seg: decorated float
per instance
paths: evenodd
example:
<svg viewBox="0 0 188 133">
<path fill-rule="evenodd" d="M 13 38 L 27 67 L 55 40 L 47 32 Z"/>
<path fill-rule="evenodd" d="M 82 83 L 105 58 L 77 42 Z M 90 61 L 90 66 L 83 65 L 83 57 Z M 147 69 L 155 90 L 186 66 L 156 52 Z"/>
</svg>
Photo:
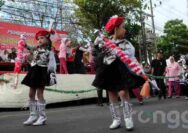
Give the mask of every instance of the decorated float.
<svg viewBox="0 0 188 133">
<path fill-rule="evenodd" d="M 57 84 L 53 86 L 47 87 L 46 86 L 45 93 L 45 98 L 47 102 L 47 104 L 52 103 L 64 102 L 69 101 L 85 99 L 97 97 L 96 88 L 92 86 L 91 85 L 92 82 L 94 78 L 94 75 L 86 74 L 87 75 L 81 74 L 57 74 Z M 19 108 L 23 107 L 26 103 L 28 99 L 28 95 L 29 89 L 27 86 L 23 85 L 20 83 L 25 75 L 26 74 L 18 74 L 18 75 L 14 73 L 5 73 L 0 75 L 0 108 Z"/>
</svg>

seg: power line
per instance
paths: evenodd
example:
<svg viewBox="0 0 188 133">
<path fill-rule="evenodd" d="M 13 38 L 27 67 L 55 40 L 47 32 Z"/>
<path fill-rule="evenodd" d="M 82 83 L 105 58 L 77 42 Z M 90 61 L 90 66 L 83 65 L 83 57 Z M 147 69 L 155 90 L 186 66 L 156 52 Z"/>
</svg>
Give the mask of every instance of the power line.
<svg viewBox="0 0 188 133">
<path fill-rule="evenodd" d="M 173 8 L 173 10 L 169 9 L 171 7 L 168 7 L 168 10 L 174 11 L 178 11 L 175 13 L 177 14 L 177 12 L 179 12 L 179 15 L 183 15 L 185 17 L 186 16 L 187 17 L 186 13 L 185 13 L 181 11 L 176 8 Z M 167 7 L 166 4 L 165 6 Z"/>
<path fill-rule="evenodd" d="M 171 12 L 174 12 L 172 13 L 179 17 L 183 19 L 184 19 L 188 20 L 187 17 L 187 15 L 181 11 L 176 8 L 172 8 L 174 9 L 172 11 L 171 8 L 168 6 L 164 4 L 163 5 L 161 8 L 163 8 L 163 10 L 166 10 L 167 12 L 167 10 Z M 169 13 L 168 16 L 168 17 L 167 16 L 168 15 L 165 15 L 168 19 L 169 18 L 172 19 L 169 17 Z M 159 12 L 156 8 L 155 7 L 155 11 L 158 11 Z M 161 11 L 160 13 L 162 13 Z M 164 13 L 164 12 L 163 11 L 163 13 Z M 171 16 L 172 15 L 170 15 L 170 16 Z"/>
<path fill-rule="evenodd" d="M 157 11 L 155 12 L 161 13 L 159 14 L 168 19 L 170 19 L 172 18 L 167 15 L 163 13 L 165 12 Z"/>
<path fill-rule="evenodd" d="M 154 5 L 154 9 L 159 7 L 163 5 L 165 3 L 170 1 L 171 0 L 166 0 L 160 1 L 162 0 L 156 0 L 160 3 L 158 5 L 156 4 Z"/>
<path fill-rule="evenodd" d="M 168 9 L 171 8 L 163 3 L 167 2 L 167 0 L 166 1 L 162 1 L 164 2 L 159 6 L 163 6 L 161 7 L 163 10 L 164 11 L 164 10 L 168 12 L 169 12 L 169 11 L 174 13 L 171 13 L 175 15 L 173 16 L 170 14 L 171 15 L 168 14 L 167 16 L 166 12 L 163 12 L 160 10 L 157 10 L 156 7 L 154 7 L 155 11 L 159 13 L 161 13 L 159 14 L 168 19 L 170 19 L 174 18 L 174 16 L 178 16 L 177 17 L 185 20 L 188 21 L 187 15 L 181 11 L 175 8 L 173 8 L 173 10 Z M 160 0 L 156 0 L 158 1 Z"/>
<path fill-rule="evenodd" d="M 163 31 L 162 27 L 161 27 L 157 25 L 155 25 L 156 27 L 155 26 L 156 30 L 157 30 L 163 33 Z M 149 23 L 144 23 L 147 25 L 151 27 L 152 29 L 152 25 Z"/>
<path fill-rule="evenodd" d="M 165 14 L 168 13 L 163 11 L 162 13 L 162 10 L 156 10 L 154 11 L 158 12 L 161 16 L 166 18 L 166 20 L 169 20 L 174 18 L 175 17 L 169 14 Z M 177 13 L 178 12 L 174 12 L 171 14 L 174 14 L 179 17 L 179 18 L 188 20 L 187 18 L 184 18 Z M 166 11 L 165 8 L 164 10 Z"/>
<path fill-rule="evenodd" d="M 176 13 L 177 15 L 182 17 L 181 15 L 183 15 L 185 18 L 186 14 L 176 9 L 176 8 L 173 8 L 173 10 L 169 8 L 171 8 L 165 5 L 166 7 L 160 7 L 169 11 L 168 11 Z M 178 13 L 178 12 L 180 12 Z M 176 12 L 175 12 L 176 11 Z M 184 14 L 184 15 L 183 14 Z M 185 15 L 185 16 L 184 15 Z"/>
<path fill-rule="evenodd" d="M 174 14 L 174 16 L 170 15 L 164 14 L 164 12 L 158 11 L 156 11 L 167 18 L 167 20 L 176 19 L 180 19 L 188 21 L 188 18 L 183 17 L 174 13 L 174 12 L 170 14 Z"/>
</svg>

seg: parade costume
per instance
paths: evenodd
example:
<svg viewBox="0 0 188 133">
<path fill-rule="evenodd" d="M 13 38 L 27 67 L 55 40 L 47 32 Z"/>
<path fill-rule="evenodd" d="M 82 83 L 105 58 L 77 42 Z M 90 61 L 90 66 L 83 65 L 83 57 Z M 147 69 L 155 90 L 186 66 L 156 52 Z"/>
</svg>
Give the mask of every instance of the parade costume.
<svg viewBox="0 0 188 133">
<path fill-rule="evenodd" d="M 181 65 L 181 71 L 180 80 L 180 84 L 182 91 L 182 93 L 186 96 L 185 99 L 188 100 L 188 88 L 187 90 L 188 86 L 188 54 L 186 55 L 181 55 L 180 60 L 178 60 L 178 63 L 182 64 Z"/>
<path fill-rule="evenodd" d="M 40 89 L 45 87 L 46 86 L 50 86 L 56 84 L 56 79 L 55 75 L 56 71 L 56 63 L 54 54 L 51 50 L 51 44 L 45 44 L 41 45 L 32 47 L 27 45 L 26 46 L 27 49 L 33 51 L 33 59 L 31 63 L 31 68 L 21 83 L 28 86 L 32 89 Z M 44 101 L 29 100 L 29 104 L 30 114 L 29 118 L 22 124 L 27 125 L 42 125 L 46 122 L 47 118 L 45 111 L 46 102 Z M 37 32 L 35 37 L 37 41 L 39 36 L 44 36 L 48 39 L 50 39 L 50 32 L 44 30 L 40 30 L 42 31 Z"/>
<path fill-rule="evenodd" d="M 96 65 L 96 75 L 92 85 L 98 88 L 103 89 L 114 92 L 118 92 L 122 90 L 131 89 L 133 89 L 141 86 L 145 83 L 145 79 L 143 77 L 142 69 L 135 58 L 134 59 L 130 56 L 134 56 L 135 52 L 135 50 L 131 43 L 125 39 L 117 39 L 115 40 L 112 38 L 109 39 L 102 36 L 101 38 L 101 36 L 95 39 L 95 47 L 93 52 L 94 58 Z M 131 105 L 125 100 L 126 101 L 122 101 L 123 105 L 123 110 L 125 125 L 127 130 L 131 130 L 134 126 L 132 118 L 132 112 Z M 119 112 L 120 107 L 118 103 L 111 103 L 110 106 L 110 110 L 112 117 L 113 122 L 112 123 L 109 128 L 114 129 L 118 128 L 121 124 L 121 120 Z M 105 29 L 109 34 L 113 34 L 114 29 L 124 22 L 124 18 L 120 17 L 112 17 L 108 22 L 105 27 Z"/>
<path fill-rule="evenodd" d="M 127 88 L 133 89 L 138 87 L 142 86 L 145 81 L 142 77 L 137 75 L 136 73 L 132 72 L 128 66 L 122 62 L 119 58 L 115 57 L 115 55 L 112 55 L 108 52 L 106 53 L 105 49 L 101 48 L 101 49 L 96 46 L 95 45 L 94 57 L 95 55 L 96 71 L 96 76 L 94 82 L 93 80 L 93 85 L 98 88 L 100 88 L 113 91 L 118 91 Z M 129 49 L 130 42 L 124 39 L 122 40 L 112 40 L 112 42 L 113 42 L 123 50 L 128 49 Z M 108 61 L 112 63 L 108 65 Z"/>
</svg>

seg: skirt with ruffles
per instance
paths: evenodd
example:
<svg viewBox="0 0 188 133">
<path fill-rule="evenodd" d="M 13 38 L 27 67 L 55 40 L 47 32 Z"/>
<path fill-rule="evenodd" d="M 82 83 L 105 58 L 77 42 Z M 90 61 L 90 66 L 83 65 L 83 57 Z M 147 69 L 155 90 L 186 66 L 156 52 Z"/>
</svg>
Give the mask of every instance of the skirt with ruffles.
<svg viewBox="0 0 188 133">
<path fill-rule="evenodd" d="M 121 62 L 119 58 L 116 58 L 114 62 L 113 62 L 109 65 L 104 64 L 103 61 L 104 55 L 100 55 L 95 61 L 96 65 L 96 75 L 92 85 L 99 89 L 103 89 L 113 91 L 118 91 L 128 89 L 133 89 L 137 88 L 141 86 L 145 83 L 145 81 L 142 77 L 137 75 L 131 71 L 130 70 L 127 66 L 127 65 L 122 62 Z"/>
<path fill-rule="evenodd" d="M 45 86 L 49 86 L 50 82 L 50 75 L 47 71 L 47 67 L 43 67 L 36 65 L 32 67 L 31 67 L 29 71 L 22 81 L 21 83 L 32 88 L 36 89 L 43 88 Z"/>
</svg>

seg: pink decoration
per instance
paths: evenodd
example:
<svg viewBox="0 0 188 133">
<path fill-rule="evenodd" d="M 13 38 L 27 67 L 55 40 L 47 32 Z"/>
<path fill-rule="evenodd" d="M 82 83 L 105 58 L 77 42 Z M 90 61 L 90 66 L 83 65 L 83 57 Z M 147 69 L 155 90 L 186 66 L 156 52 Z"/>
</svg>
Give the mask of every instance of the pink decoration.
<svg viewBox="0 0 188 133">
<path fill-rule="evenodd" d="M 21 72 L 21 68 L 23 57 L 23 52 L 26 44 L 25 43 L 25 39 L 27 38 L 22 38 L 21 36 L 21 39 L 18 43 L 17 52 L 17 56 L 15 62 L 14 72 L 16 73 L 20 73 Z"/>
<path fill-rule="evenodd" d="M 103 46 L 104 47 L 105 47 L 116 53 L 116 54 L 120 59 L 121 61 L 127 65 L 128 65 L 128 66 L 131 70 L 132 71 L 138 75 L 144 77 L 142 78 L 147 79 L 147 77 L 144 73 L 144 72 L 142 68 L 136 59 L 133 59 L 129 57 L 129 56 L 125 54 L 125 52 L 121 50 L 122 49 L 117 46 L 111 41 L 103 36 L 102 37 L 103 41 L 105 42 Z"/>
</svg>

